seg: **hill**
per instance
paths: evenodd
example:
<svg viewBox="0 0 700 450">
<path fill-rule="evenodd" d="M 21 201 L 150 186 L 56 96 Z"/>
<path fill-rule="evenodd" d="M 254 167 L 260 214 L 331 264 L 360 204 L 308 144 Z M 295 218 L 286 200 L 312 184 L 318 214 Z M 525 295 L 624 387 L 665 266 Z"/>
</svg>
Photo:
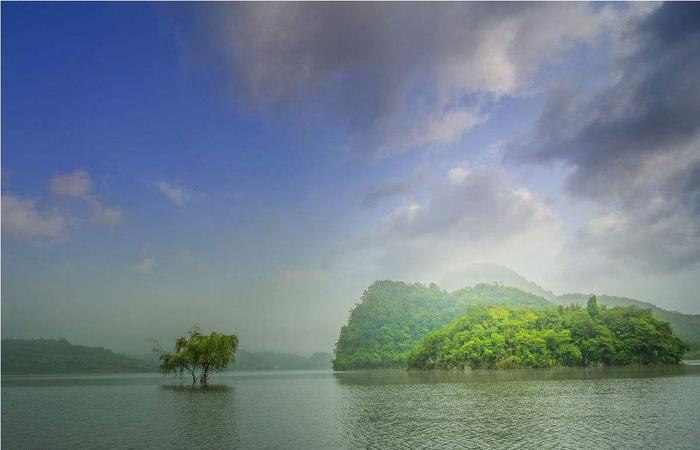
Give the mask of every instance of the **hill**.
<svg viewBox="0 0 700 450">
<path fill-rule="evenodd" d="M 2 339 L 2 374 L 58 374 L 81 373 L 149 372 L 157 370 L 157 366 L 146 361 L 115 353 L 108 349 L 100 347 L 90 347 L 79 345 L 74 345 L 63 339 L 56 340 L 42 339 Z"/>
<path fill-rule="evenodd" d="M 490 264 L 480 263 L 478 264 L 470 264 L 453 273 L 444 281 L 440 283 L 450 289 L 458 289 L 464 286 L 474 286 L 480 284 L 492 284 L 513 287 L 542 297 L 549 300 L 557 295 L 533 282 L 511 269 L 507 267 L 495 264 Z"/>
<path fill-rule="evenodd" d="M 428 287 L 418 283 L 411 284 L 393 281 L 376 281 L 364 292 L 361 300 L 352 311 L 347 325 L 342 327 L 336 347 L 333 367 L 337 370 L 360 368 L 375 368 L 404 367 L 409 353 L 418 341 L 428 332 L 444 326 L 450 321 L 463 314 L 466 306 L 475 304 L 490 305 L 544 306 L 553 304 L 541 297 L 515 288 L 482 284 L 449 293 L 432 284 Z"/>
</svg>

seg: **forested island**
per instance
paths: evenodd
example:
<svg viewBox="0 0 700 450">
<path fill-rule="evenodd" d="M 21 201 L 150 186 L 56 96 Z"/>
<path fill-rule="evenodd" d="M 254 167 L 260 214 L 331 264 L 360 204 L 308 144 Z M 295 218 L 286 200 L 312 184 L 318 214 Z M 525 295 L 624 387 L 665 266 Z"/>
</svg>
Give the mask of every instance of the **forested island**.
<svg viewBox="0 0 700 450">
<path fill-rule="evenodd" d="M 434 285 L 388 281 L 377 281 L 370 286 L 352 311 L 347 325 L 342 327 L 335 351 L 334 369 L 341 370 L 364 368 L 495 368 L 646 364 L 678 363 L 690 348 L 683 338 L 696 343 L 699 329 L 687 323 L 700 324 L 698 316 L 665 311 L 671 319 L 683 317 L 685 336 L 675 336 L 673 327 L 655 311 L 634 305 L 609 307 L 599 304 L 594 296 L 586 307 L 582 307 L 578 296 L 548 299 L 519 289 L 492 284 L 481 284 L 449 293 Z"/>
<path fill-rule="evenodd" d="M 607 308 L 598 305 L 594 296 L 585 309 L 577 305 L 539 308 L 470 306 L 463 315 L 442 328 L 426 334 L 408 355 L 408 367 L 421 369 L 486 368 L 500 368 L 609 365 L 649 364 L 678 364 L 689 346 L 673 334 L 670 324 L 654 317 L 650 311 L 631 306 Z"/>
</svg>

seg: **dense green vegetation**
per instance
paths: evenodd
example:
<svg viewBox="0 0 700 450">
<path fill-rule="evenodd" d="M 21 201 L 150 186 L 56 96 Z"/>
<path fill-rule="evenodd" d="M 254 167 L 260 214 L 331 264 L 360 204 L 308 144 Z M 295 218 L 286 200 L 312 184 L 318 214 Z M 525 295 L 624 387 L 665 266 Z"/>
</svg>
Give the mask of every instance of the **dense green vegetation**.
<svg viewBox="0 0 700 450">
<path fill-rule="evenodd" d="M 146 361 L 115 353 L 110 350 L 100 347 L 91 347 L 70 344 L 66 339 L 53 340 L 45 339 L 2 339 L 2 374 L 47 374 L 92 373 L 137 372 L 155 371 L 157 366 Z"/>
<path fill-rule="evenodd" d="M 181 336 L 176 340 L 174 352 L 167 352 L 158 344 L 154 347 L 154 351 L 160 354 L 160 371 L 165 375 L 177 375 L 181 376 L 186 373 L 191 376 L 193 386 L 196 381 L 199 374 L 199 381 L 203 386 L 207 385 L 209 377 L 212 372 L 225 370 L 234 360 L 234 354 L 238 346 L 238 337 L 234 334 L 228 335 L 216 332 L 212 332 L 208 335 L 202 333 L 198 327 L 193 327 L 188 333 L 188 337 Z"/>
<path fill-rule="evenodd" d="M 650 311 L 633 306 L 608 308 L 598 305 L 592 296 L 585 309 L 577 305 L 555 307 L 469 306 L 464 314 L 441 329 L 428 333 L 411 352 L 408 359 L 409 367 L 426 369 L 539 367 L 646 364 L 674 364 L 679 362 L 688 347 L 681 339 L 674 335 L 669 324 L 654 317 Z"/>
<path fill-rule="evenodd" d="M 686 353 L 686 358 L 700 358 L 700 314 L 686 314 L 674 311 L 665 310 L 649 303 L 629 298 L 603 295 L 597 296 L 598 303 L 609 307 L 618 306 L 637 306 L 644 309 L 648 309 L 658 318 L 670 323 L 675 333 L 688 344 L 690 348 L 690 352 Z M 585 304 L 589 296 L 581 294 L 567 294 L 552 299 L 553 302 L 564 305 L 575 304 Z"/>
<path fill-rule="evenodd" d="M 519 289 L 492 284 L 481 284 L 449 293 L 432 284 L 428 287 L 422 284 L 387 281 L 379 281 L 372 284 L 363 294 L 361 300 L 352 310 L 347 325 L 342 327 L 335 351 L 334 369 L 341 370 L 364 368 L 380 368 L 405 367 L 409 356 L 418 342 L 430 332 L 441 328 L 467 312 L 467 308 L 474 305 L 493 306 L 553 307 L 557 304 L 568 307 L 564 311 L 577 309 L 568 308 L 569 304 L 584 305 L 588 297 L 577 294 L 555 297 L 550 300 Z M 600 296 L 600 304 L 610 306 L 638 306 L 633 310 L 602 309 L 601 317 L 608 319 L 621 311 L 644 311 L 635 313 L 670 323 L 674 332 L 690 346 L 683 349 L 692 351 L 686 354 L 686 358 L 691 357 L 700 349 L 700 316 L 667 311 L 647 303 L 616 297 Z M 631 358 L 623 358 L 620 352 L 612 364 L 624 364 Z M 585 359 L 574 363 L 589 364 Z M 649 322 L 656 326 L 657 322 Z"/>
<path fill-rule="evenodd" d="M 441 327 L 463 314 L 467 305 L 479 304 L 484 305 L 510 305 L 539 306 L 550 305 L 548 301 L 541 297 L 514 288 L 483 284 L 448 293 L 432 284 L 428 287 L 418 283 L 409 284 L 401 282 L 387 281 L 379 281 L 374 283 L 364 292 L 361 300 L 351 312 L 348 324 L 342 328 L 336 347 L 333 365 L 335 369 L 404 367 L 409 353 L 415 345 L 426 333 Z"/>
<path fill-rule="evenodd" d="M 236 362 L 230 367 L 234 370 L 288 370 L 311 369 L 330 369 L 332 366 L 332 355 L 329 353 L 318 352 L 308 357 L 293 354 L 273 352 L 248 352 L 240 349 L 236 354 Z"/>
</svg>

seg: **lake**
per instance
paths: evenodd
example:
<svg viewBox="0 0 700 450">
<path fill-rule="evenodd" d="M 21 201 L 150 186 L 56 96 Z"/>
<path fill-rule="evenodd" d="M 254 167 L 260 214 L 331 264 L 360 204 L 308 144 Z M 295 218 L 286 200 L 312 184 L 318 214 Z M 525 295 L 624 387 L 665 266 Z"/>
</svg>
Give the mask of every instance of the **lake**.
<svg viewBox="0 0 700 450">
<path fill-rule="evenodd" d="M 31 448 L 249 448 L 253 449 L 364 448 L 584 448 L 700 448 L 700 365 L 687 365 L 674 367 L 442 372 L 372 371 L 361 372 L 301 371 L 241 372 L 216 375 L 208 390 L 195 389 L 156 375 L 9 377 L 2 378 L 2 448 Z"/>
</svg>

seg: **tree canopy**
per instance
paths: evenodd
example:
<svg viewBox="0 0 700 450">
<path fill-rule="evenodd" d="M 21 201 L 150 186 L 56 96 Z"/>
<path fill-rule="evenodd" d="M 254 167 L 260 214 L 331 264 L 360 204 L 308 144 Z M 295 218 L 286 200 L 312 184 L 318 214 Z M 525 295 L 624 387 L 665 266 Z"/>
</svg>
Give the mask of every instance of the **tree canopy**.
<svg viewBox="0 0 700 450">
<path fill-rule="evenodd" d="M 234 354 L 238 346 L 238 337 L 234 334 L 229 335 L 213 332 L 208 335 L 202 333 L 198 327 L 193 327 L 188 333 L 188 337 L 180 336 L 175 343 L 175 352 L 164 351 L 160 345 L 156 344 L 154 351 L 160 352 L 160 371 L 165 375 L 182 375 L 187 372 L 192 378 L 192 383 L 195 384 L 199 374 L 199 382 L 206 387 L 210 373 L 223 370 L 234 361 Z"/>
<path fill-rule="evenodd" d="M 448 293 L 433 284 L 427 287 L 419 283 L 407 283 L 391 281 L 378 281 L 367 287 L 360 301 L 351 312 L 348 324 L 341 329 L 340 336 L 335 349 L 334 369 L 405 367 L 408 355 L 420 338 L 429 332 L 443 326 L 455 318 L 463 314 L 466 306 L 472 304 L 541 306 L 551 304 L 543 298 L 515 288 L 483 284 Z"/>
<path fill-rule="evenodd" d="M 585 310 L 576 305 L 555 307 L 469 306 L 464 314 L 441 329 L 429 333 L 417 344 L 408 357 L 409 367 L 426 369 L 539 367 L 646 364 L 670 364 L 679 363 L 688 345 L 673 334 L 670 324 L 654 317 L 651 312 L 634 306 L 608 308 L 597 306 L 595 297 L 591 297 Z"/>
<path fill-rule="evenodd" d="M 690 354 L 686 353 L 685 357 L 692 359 L 700 358 L 700 314 L 686 314 L 675 311 L 671 311 L 660 308 L 651 303 L 641 301 L 629 298 L 604 295 L 598 295 L 596 298 L 597 303 L 605 305 L 609 307 L 620 306 L 629 306 L 633 305 L 645 309 L 651 310 L 655 317 L 668 322 L 672 325 L 673 331 L 690 346 Z M 553 298 L 553 302 L 557 304 L 567 305 L 574 304 L 586 304 L 586 299 L 591 298 L 587 295 L 581 294 L 568 294 Z"/>
<path fill-rule="evenodd" d="M 492 284 L 482 284 L 448 293 L 432 283 L 429 287 L 419 283 L 407 283 L 391 281 L 377 281 L 366 289 L 359 303 L 351 310 L 348 324 L 342 327 L 336 346 L 333 367 L 337 370 L 372 368 L 406 367 L 416 345 L 429 333 L 442 328 L 452 321 L 466 314 L 471 306 L 527 307 L 539 315 L 542 307 L 556 308 L 555 304 L 539 296 L 515 288 Z M 669 321 L 673 322 L 673 329 L 684 341 L 682 345 L 672 339 L 660 339 L 666 344 L 675 341 L 674 348 L 688 349 L 687 342 L 692 346 L 694 341 L 688 337 L 697 336 L 696 316 L 665 311 L 646 303 L 636 302 L 642 308 L 631 310 L 604 307 L 617 300 L 607 296 L 571 296 L 555 298 L 558 303 L 567 298 L 581 305 L 574 308 L 564 305 L 568 319 L 577 321 L 557 327 L 557 331 L 569 331 L 581 355 L 580 360 L 574 353 L 566 363 L 561 355 L 555 357 L 554 365 L 650 363 L 660 362 L 655 356 L 635 358 L 633 340 L 626 340 L 624 326 L 637 327 L 634 332 L 636 336 L 643 336 L 642 328 L 646 327 L 649 333 L 670 333 Z M 618 344 L 625 342 L 616 352 L 614 360 L 606 360 L 605 346 L 598 345 L 606 339 L 613 340 Z M 646 350 L 638 348 L 639 355 L 644 355 Z M 530 364 L 521 362 L 513 364 L 517 366 Z M 543 365 L 538 360 L 533 366 Z M 549 343 L 555 338 L 548 335 Z M 612 320 L 621 314 L 625 317 Z M 673 362 L 676 358 L 672 356 L 668 361 Z M 636 301 L 629 299 L 622 299 L 628 302 Z"/>
</svg>

